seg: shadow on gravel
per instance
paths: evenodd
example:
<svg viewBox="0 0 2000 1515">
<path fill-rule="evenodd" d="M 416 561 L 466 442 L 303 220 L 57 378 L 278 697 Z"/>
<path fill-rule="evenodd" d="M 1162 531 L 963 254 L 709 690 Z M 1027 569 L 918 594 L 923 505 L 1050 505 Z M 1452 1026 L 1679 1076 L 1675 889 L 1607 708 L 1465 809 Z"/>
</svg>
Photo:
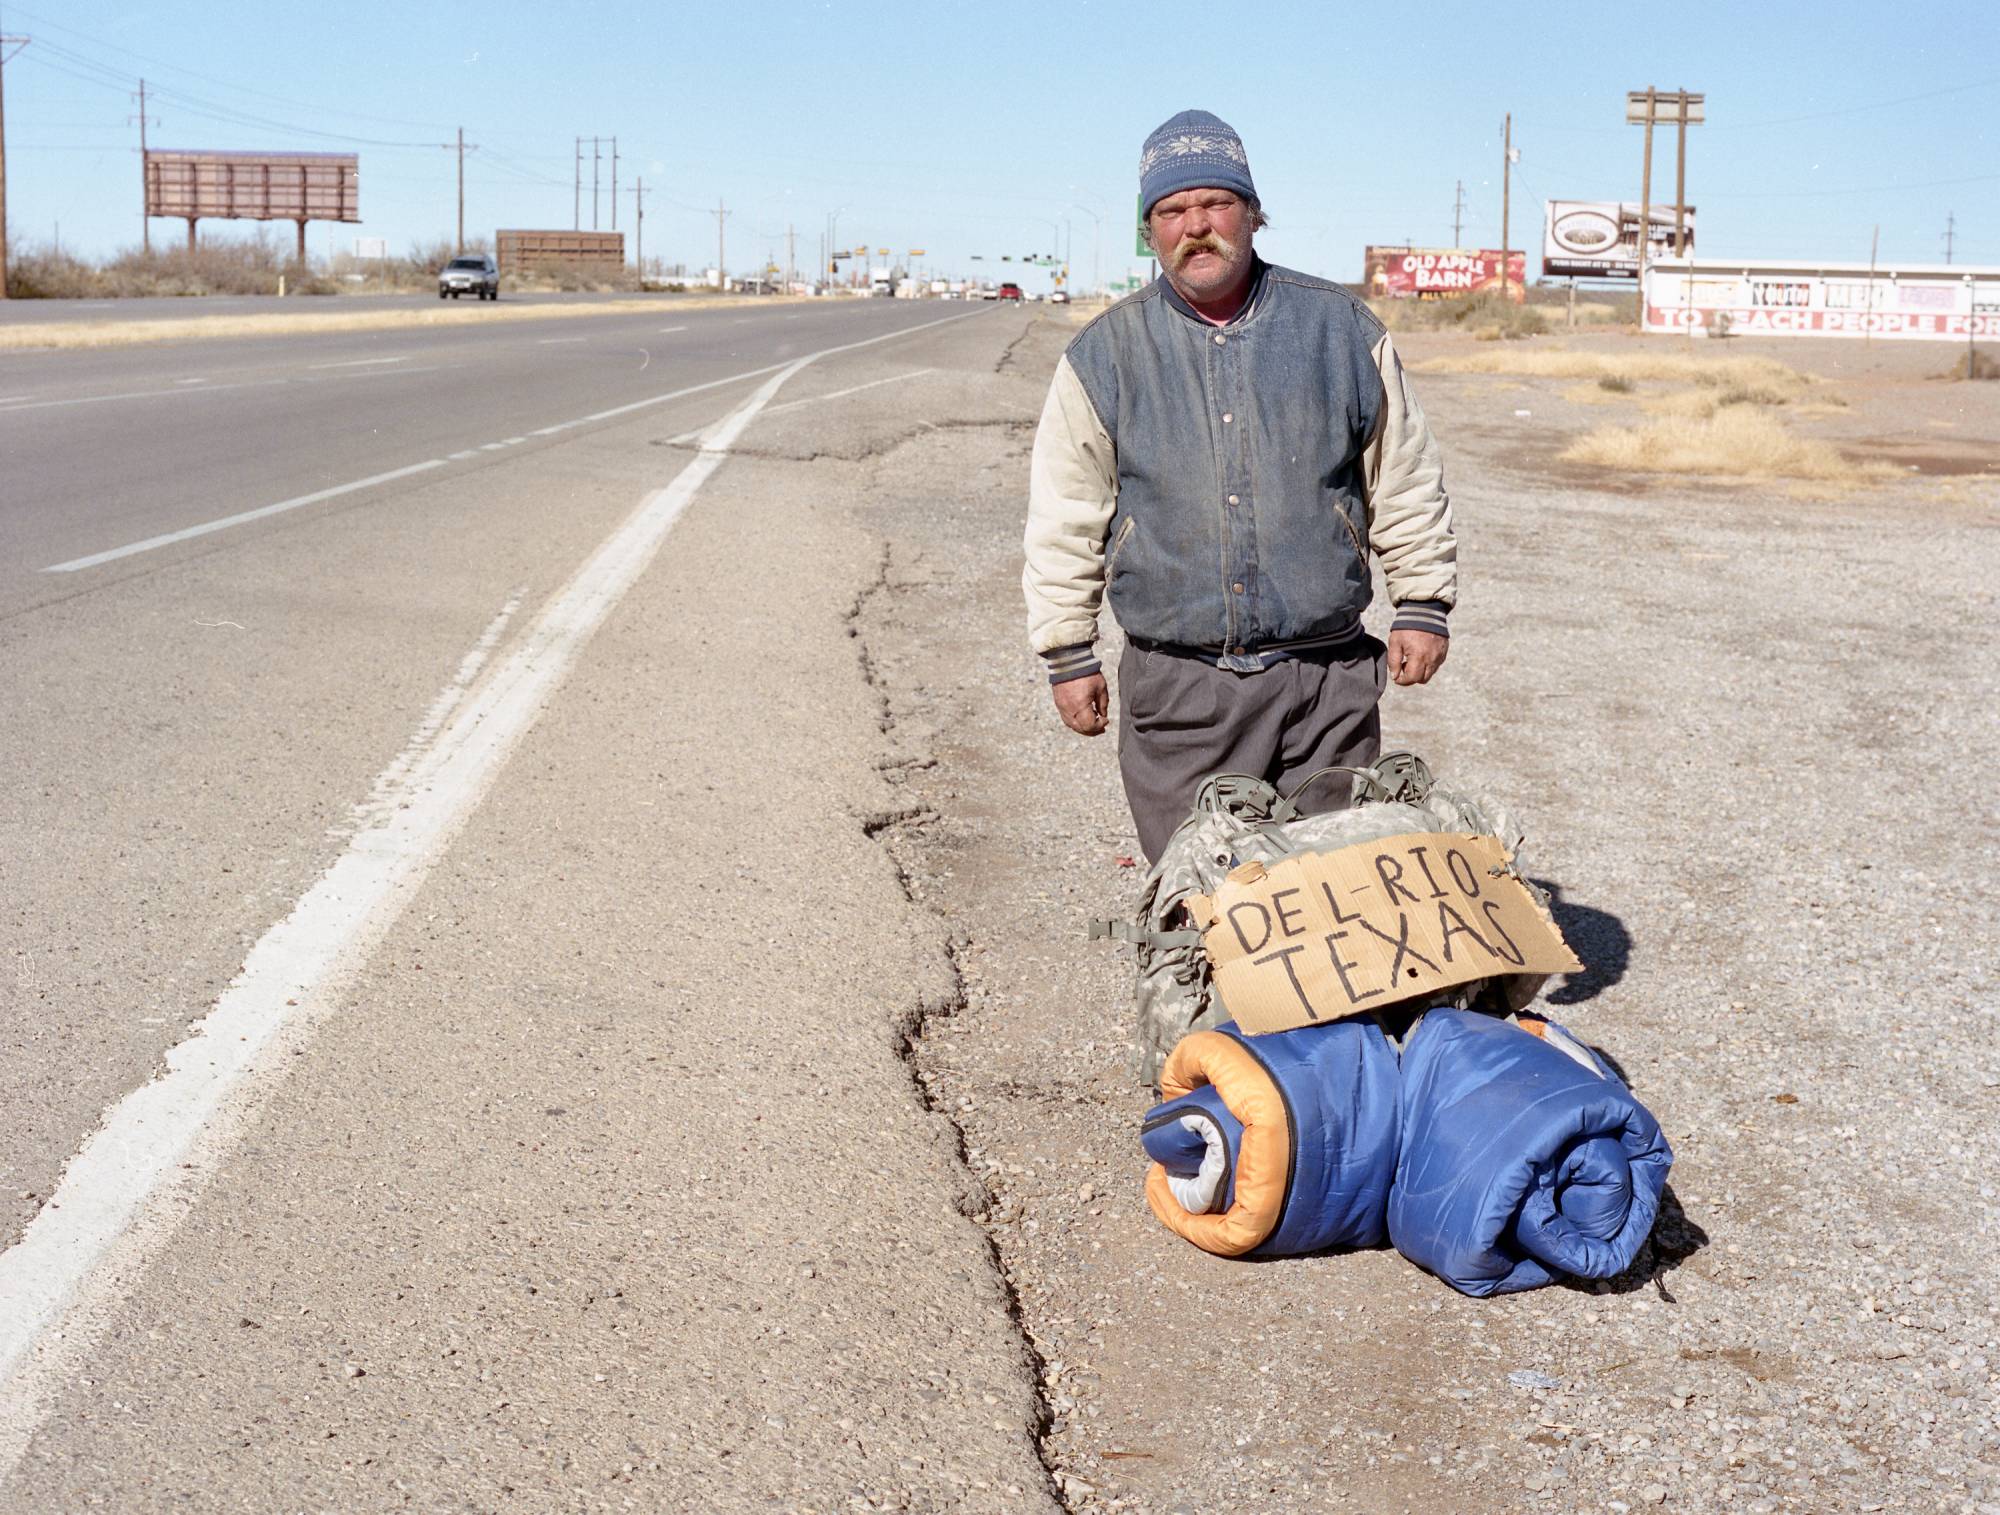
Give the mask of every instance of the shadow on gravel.
<svg viewBox="0 0 2000 1515">
<path fill-rule="evenodd" d="M 1533 881 L 1548 892 L 1553 916 L 1564 937 L 1585 965 L 1583 973 L 1568 975 L 1563 983 L 1545 996 L 1550 1004 L 1567 1005 L 1586 1002 L 1623 979 L 1629 965 L 1632 939 L 1622 920 L 1609 912 L 1565 900 L 1560 885 L 1542 878 Z"/>
<path fill-rule="evenodd" d="M 1710 1243 L 1710 1237 L 1703 1227 L 1686 1214 L 1671 1183 L 1667 1184 L 1662 1193 L 1653 1231 L 1630 1269 L 1610 1280 L 1565 1279 L 1563 1286 L 1577 1292 L 1623 1295 L 1652 1286 L 1667 1303 L 1677 1303 L 1664 1281 L 1666 1276 Z"/>
</svg>

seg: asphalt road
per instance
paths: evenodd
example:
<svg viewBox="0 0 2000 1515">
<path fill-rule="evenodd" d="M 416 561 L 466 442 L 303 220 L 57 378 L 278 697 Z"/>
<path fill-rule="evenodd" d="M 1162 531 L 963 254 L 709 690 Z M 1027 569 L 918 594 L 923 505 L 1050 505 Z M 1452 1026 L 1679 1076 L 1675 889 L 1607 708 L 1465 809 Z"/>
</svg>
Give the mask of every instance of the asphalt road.
<svg viewBox="0 0 2000 1515">
<path fill-rule="evenodd" d="M 215 315 L 298 314 L 335 316 L 343 312 L 435 308 L 438 302 L 433 292 L 326 296 L 226 295 L 105 299 L 12 299 L 0 302 L 0 325 L 175 319 L 199 321 Z M 509 292 L 503 298 L 508 305 L 599 305 L 661 300 L 660 293 L 601 293 Z"/>
<path fill-rule="evenodd" d="M 0 359 L 0 1154 L 0 1509 L 359 1507 L 410 1497 L 427 1508 L 618 1508 L 636 1483 L 703 1493 L 697 1507 L 817 1507 L 832 1489 L 923 1489 L 930 1504 L 1036 1508 L 1048 1486 L 1034 1449 L 1035 1395 L 983 1235 L 962 1219 L 964 1170 L 884 1029 L 951 992 L 949 965 L 866 824 L 894 802 L 877 773 L 876 705 L 846 626 L 878 568 L 879 544 L 824 505 L 816 472 L 758 460 L 765 438 L 844 434 L 855 407 L 882 416 L 953 367 L 989 373 L 1023 318 L 983 307 L 862 302 L 432 331 L 217 341 Z"/>
</svg>

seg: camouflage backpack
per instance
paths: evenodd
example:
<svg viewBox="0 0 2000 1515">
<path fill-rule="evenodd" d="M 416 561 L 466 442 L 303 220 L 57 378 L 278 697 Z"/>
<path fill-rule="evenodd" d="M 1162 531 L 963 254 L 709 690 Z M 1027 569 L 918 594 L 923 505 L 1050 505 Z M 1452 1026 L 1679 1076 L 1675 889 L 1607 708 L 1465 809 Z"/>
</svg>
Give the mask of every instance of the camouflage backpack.
<svg viewBox="0 0 2000 1515">
<path fill-rule="evenodd" d="M 1522 833 L 1505 807 L 1488 797 L 1440 784 L 1414 753 L 1387 753 L 1369 768 L 1322 768 L 1284 796 L 1264 780 L 1241 774 L 1214 774 L 1200 786 L 1193 811 L 1173 834 L 1145 882 L 1132 920 L 1092 922 L 1091 937 L 1123 939 L 1134 945 L 1137 967 L 1134 1071 L 1143 1083 L 1157 1084 L 1160 1067 L 1175 1044 L 1191 1031 L 1209 1029 L 1229 1017 L 1211 991 L 1208 958 L 1182 904 L 1190 895 L 1212 893 L 1232 868 L 1254 859 L 1271 864 L 1293 853 L 1323 851 L 1415 832 L 1441 831 L 1489 834 L 1500 838 L 1521 866 Z M 1481 980 L 1448 991 L 1437 1001 L 1465 1007 L 1496 993 L 1509 1012 L 1531 1003 L 1545 976 L 1517 973 Z M 1297 802 L 1306 788 L 1335 772 L 1353 776 L 1352 808 L 1302 817 Z M 1529 891 L 1546 905 L 1546 894 L 1528 882 Z"/>
</svg>

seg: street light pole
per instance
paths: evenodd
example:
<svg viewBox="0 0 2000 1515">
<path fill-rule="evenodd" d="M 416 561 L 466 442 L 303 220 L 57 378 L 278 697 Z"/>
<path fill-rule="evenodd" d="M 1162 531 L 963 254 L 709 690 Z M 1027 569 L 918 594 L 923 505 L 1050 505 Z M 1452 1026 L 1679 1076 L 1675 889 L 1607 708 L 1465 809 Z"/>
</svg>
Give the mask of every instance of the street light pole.
<svg viewBox="0 0 2000 1515">
<path fill-rule="evenodd" d="M 1093 221 L 1093 238 L 1092 242 L 1093 264 L 1092 294 L 1095 295 L 1101 287 L 1100 267 L 1099 262 L 1101 247 L 1101 214 L 1096 210 L 1079 202 L 1072 207 L 1091 216 Z"/>
</svg>

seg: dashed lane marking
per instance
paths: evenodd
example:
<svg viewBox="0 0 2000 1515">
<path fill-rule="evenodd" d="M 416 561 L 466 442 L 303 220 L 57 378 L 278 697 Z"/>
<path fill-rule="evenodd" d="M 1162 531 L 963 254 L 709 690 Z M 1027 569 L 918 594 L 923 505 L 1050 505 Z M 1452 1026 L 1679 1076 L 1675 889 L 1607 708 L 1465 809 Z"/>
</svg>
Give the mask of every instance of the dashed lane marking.
<svg viewBox="0 0 2000 1515">
<path fill-rule="evenodd" d="M 409 355 L 368 358 L 310 365 L 314 370 L 384 365 L 400 363 L 408 361 Z"/>
</svg>

